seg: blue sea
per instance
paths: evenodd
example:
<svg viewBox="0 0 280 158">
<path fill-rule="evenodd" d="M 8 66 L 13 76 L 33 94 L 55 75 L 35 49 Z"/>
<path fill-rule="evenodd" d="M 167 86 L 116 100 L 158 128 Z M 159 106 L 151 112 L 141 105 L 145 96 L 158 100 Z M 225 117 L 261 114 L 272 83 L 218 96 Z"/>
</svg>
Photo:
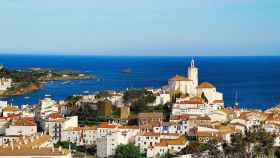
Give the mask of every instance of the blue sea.
<svg viewBox="0 0 280 158">
<path fill-rule="evenodd" d="M 47 94 L 50 94 L 55 100 L 60 100 L 74 94 L 80 94 L 86 91 L 93 92 L 103 90 L 123 90 L 127 88 L 153 87 L 157 88 L 166 85 L 169 78 L 177 74 L 184 75 L 186 74 L 187 67 L 190 63 L 191 57 L 129 57 L 107 56 L 86 56 L 32 55 L 0 55 L 0 64 L 4 64 L 8 69 L 25 69 L 35 67 L 49 68 L 63 70 L 76 70 L 91 73 L 102 79 L 100 80 L 72 81 L 67 84 L 63 84 L 63 81 L 48 82 L 44 88 L 24 96 L 1 98 L 3 100 L 7 100 L 17 105 L 28 104 L 35 104 Z M 238 101 L 241 107 L 265 109 L 280 103 L 280 57 L 195 57 L 197 67 L 199 68 L 199 81 L 208 81 L 216 85 L 218 91 L 224 92 L 224 99 L 227 106 L 233 105 L 235 100 L 235 94 L 238 94 Z M 124 74 L 120 72 L 127 68 L 132 68 L 133 74 Z M 31 98 L 28 99 L 24 98 L 27 96 Z"/>
</svg>

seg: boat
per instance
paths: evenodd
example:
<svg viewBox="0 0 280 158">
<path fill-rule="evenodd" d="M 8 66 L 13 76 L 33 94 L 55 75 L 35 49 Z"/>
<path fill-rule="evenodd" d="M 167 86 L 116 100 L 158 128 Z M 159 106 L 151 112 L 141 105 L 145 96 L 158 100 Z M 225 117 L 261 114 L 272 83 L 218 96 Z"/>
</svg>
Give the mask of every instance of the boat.
<svg viewBox="0 0 280 158">
<path fill-rule="evenodd" d="M 90 91 L 85 91 L 82 93 L 88 94 L 89 92 Z"/>
<path fill-rule="evenodd" d="M 71 81 L 66 81 L 62 83 L 63 85 L 71 83 Z"/>
<path fill-rule="evenodd" d="M 127 74 L 131 74 L 132 73 L 132 69 L 130 68 L 125 68 L 127 69 L 124 69 L 120 72 Z"/>
<path fill-rule="evenodd" d="M 28 96 L 24 97 L 24 99 L 31 99 L 29 98 L 31 97 Z"/>
<path fill-rule="evenodd" d="M 49 94 L 45 94 L 45 97 L 51 97 L 51 95 Z"/>
</svg>

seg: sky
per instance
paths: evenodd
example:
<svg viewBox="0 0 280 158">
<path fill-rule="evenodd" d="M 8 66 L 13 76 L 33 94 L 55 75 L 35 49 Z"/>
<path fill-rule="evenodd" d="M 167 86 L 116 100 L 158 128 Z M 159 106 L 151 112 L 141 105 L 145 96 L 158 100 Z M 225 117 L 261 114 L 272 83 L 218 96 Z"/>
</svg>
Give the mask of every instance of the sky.
<svg viewBox="0 0 280 158">
<path fill-rule="evenodd" d="M 280 0 L 142 0 L 138 1 L 128 0 L 0 0 L 0 53 L 57 54 L 124 55 L 215 55 L 280 55 Z"/>
</svg>

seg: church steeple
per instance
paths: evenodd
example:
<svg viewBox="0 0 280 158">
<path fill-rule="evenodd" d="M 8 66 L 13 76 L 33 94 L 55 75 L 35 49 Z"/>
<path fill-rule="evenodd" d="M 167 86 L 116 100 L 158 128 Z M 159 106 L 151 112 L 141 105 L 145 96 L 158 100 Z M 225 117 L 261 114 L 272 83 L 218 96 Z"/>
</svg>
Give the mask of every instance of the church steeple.
<svg viewBox="0 0 280 158">
<path fill-rule="evenodd" d="M 194 68 L 195 67 L 195 63 L 193 58 L 191 61 L 191 67 Z"/>
<path fill-rule="evenodd" d="M 199 68 L 195 67 L 195 63 L 194 59 L 192 59 L 189 67 L 188 68 L 188 78 L 193 81 L 194 87 L 197 87 L 198 85 L 198 69 Z"/>
</svg>

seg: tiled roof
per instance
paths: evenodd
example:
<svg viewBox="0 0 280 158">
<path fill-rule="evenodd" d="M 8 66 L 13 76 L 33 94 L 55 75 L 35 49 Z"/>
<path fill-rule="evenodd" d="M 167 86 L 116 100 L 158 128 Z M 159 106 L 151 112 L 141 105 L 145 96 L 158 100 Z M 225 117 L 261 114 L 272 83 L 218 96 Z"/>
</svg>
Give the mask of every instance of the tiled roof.
<svg viewBox="0 0 280 158">
<path fill-rule="evenodd" d="M 48 118 L 52 120 L 63 119 L 64 118 L 62 114 L 55 112 L 56 113 L 52 113 L 47 117 L 50 117 Z"/>
<path fill-rule="evenodd" d="M 147 113 L 140 113 L 138 114 L 138 118 L 163 118 L 163 113 L 157 112 L 149 112 Z"/>
<path fill-rule="evenodd" d="M 21 126 L 36 126 L 36 123 L 34 121 L 27 119 L 22 118 L 20 119 L 19 119 L 13 122 L 14 124 L 12 125 Z"/>
<path fill-rule="evenodd" d="M 66 131 L 81 131 L 92 130 L 96 130 L 97 128 L 97 126 L 88 126 L 84 127 L 78 127 L 68 128 L 64 130 Z"/>
<path fill-rule="evenodd" d="M 10 112 L 17 112 L 20 110 L 16 107 L 12 106 L 8 106 L 4 108 L 3 111 Z"/>
<path fill-rule="evenodd" d="M 200 88 L 214 88 L 216 87 L 212 84 L 208 82 L 203 82 L 197 87 Z"/>
<path fill-rule="evenodd" d="M 176 133 L 160 133 L 150 132 L 146 132 L 141 135 L 143 136 L 159 136 L 157 137 L 162 136 L 178 136 L 179 138 L 180 135 Z"/>
<path fill-rule="evenodd" d="M 162 139 L 161 138 L 160 143 L 156 144 L 156 146 L 161 146 L 176 145 L 186 145 L 187 143 L 187 138 L 184 136 L 182 136 L 177 139 Z"/>
<path fill-rule="evenodd" d="M 128 125 L 119 127 L 121 129 L 139 129 L 139 126 L 135 125 Z"/>
<path fill-rule="evenodd" d="M 110 124 L 106 122 L 103 122 L 99 124 L 98 127 L 101 128 L 116 128 L 119 126 L 111 124 Z"/>
<path fill-rule="evenodd" d="M 35 149 L 29 148 L 17 149 L 15 145 L 14 150 L 13 151 L 11 147 L 7 148 L 0 148 L 0 155 L 3 156 L 36 156 L 38 157 L 43 156 L 61 156 L 69 154 L 69 152 L 65 150 L 59 151 L 56 147 L 53 151 L 52 148 L 43 148 L 37 149 L 39 148 L 33 148 Z"/>
<path fill-rule="evenodd" d="M 224 103 L 224 100 L 214 100 L 213 103 Z"/>
<path fill-rule="evenodd" d="M 183 76 L 177 75 L 168 80 L 173 81 L 191 81 L 191 80 Z"/>
<path fill-rule="evenodd" d="M 21 137 L 12 145 L 14 146 L 13 149 L 11 144 L 7 145 L 9 146 L 4 145 L 0 145 L 0 155 L 3 156 L 39 156 L 37 157 L 44 156 L 60 156 L 64 155 L 69 154 L 69 151 L 67 150 L 63 150 L 63 148 L 60 152 L 56 147 L 53 151 L 52 148 L 40 148 L 40 149 L 37 147 L 47 142 L 48 141 L 50 141 L 51 137 L 48 135 L 39 135 L 32 137 L 27 137 L 25 138 Z"/>
</svg>

